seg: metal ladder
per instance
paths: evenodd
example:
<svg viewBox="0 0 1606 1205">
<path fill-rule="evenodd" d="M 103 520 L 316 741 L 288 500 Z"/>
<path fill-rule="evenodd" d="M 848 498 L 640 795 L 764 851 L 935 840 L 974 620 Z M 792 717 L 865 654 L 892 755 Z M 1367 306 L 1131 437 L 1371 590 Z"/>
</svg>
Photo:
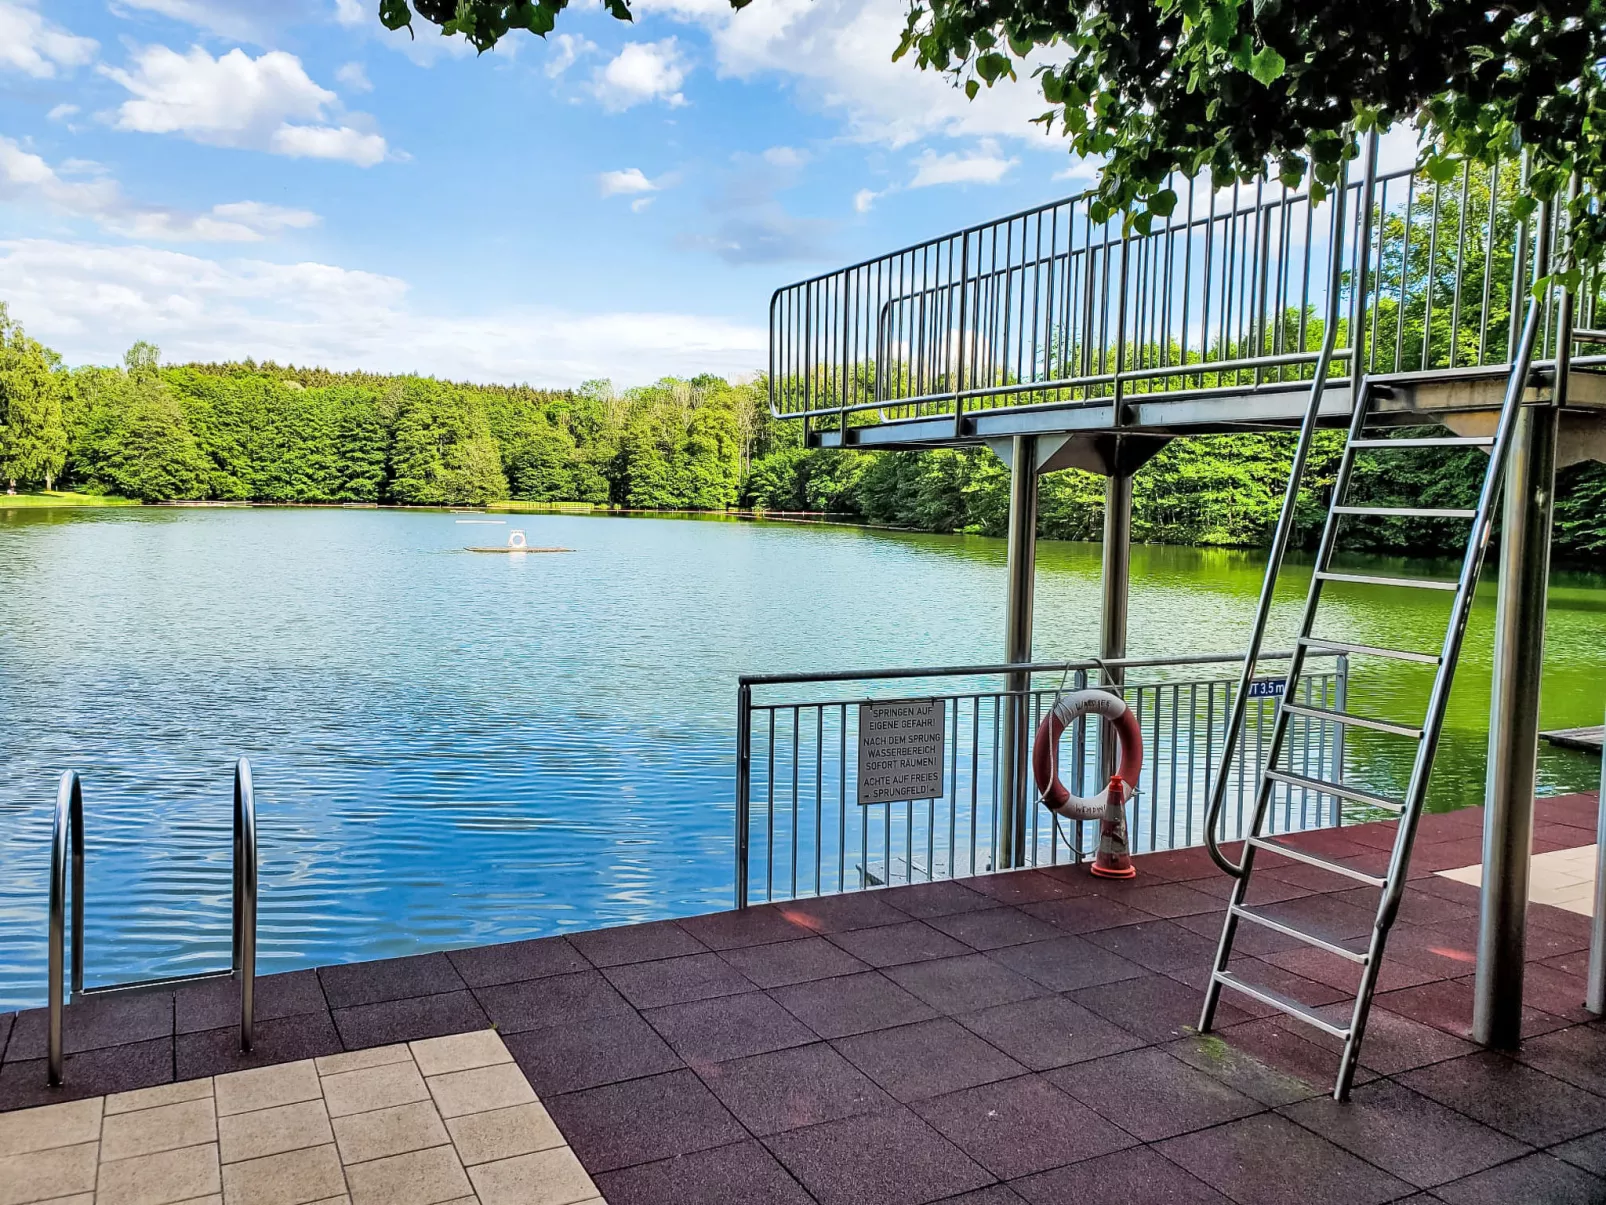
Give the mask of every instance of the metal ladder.
<svg viewBox="0 0 1606 1205">
<path fill-rule="evenodd" d="M 64 772 L 60 781 L 53 820 L 49 907 L 48 966 L 48 1039 L 47 1080 L 50 1086 L 61 1085 L 64 1065 L 63 1026 L 66 947 L 69 845 L 71 865 L 72 957 L 71 1000 L 76 1003 L 87 998 L 162 989 L 215 979 L 239 979 L 241 1008 L 239 1034 L 241 1050 L 249 1052 L 253 1045 L 258 877 L 254 789 L 250 763 L 243 757 L 236 762 L 234 778 L 233 823 L 232 959 L 227 969 L 85 988 L 84 983 L 84 828 L 81 778 L 75 771 Z"/>
<path fill-rule="evenodd" d="M 1271 558 L 1206 822 L 1206 843 L 1216 864 L 1236 878 L 1202 1010 L 1200 1032 L 1210 1031 L 1223 987 L 1235 990 L 1344 1042 L 1333 1095 L 1340 1102 L 1348 1097 L 1388 934 L 1402 899 L 1414 836 L 1428 787 L 1452 682 L 1500 496 L 1500 487 L 1516 423 L 1533 370 L 1535 350 L 1548 305 L 1548 289 L 1544 298 L 1530 296 L 1496 428 L 1493 436 L 1368 437 L 1367 428 L 1381 391 L 1368 380 L 1359 381 L 1350 425 L 1266 761 L 1259 778 L 1240 863 L 1232 863 L 1219 848 L 1217 830 L 1226 795 L 1234 745 L 1244 719 L 1248 689 L 1270 613 L 1273 591 L 1291 530 L 1298 488 L 1314 434 L 1323 380 L 1316 380 Z M 1373 930 L 1363 950 L 1264 914 L 1246 903 L 1257 850 L 1266 850 L 1381 890 Z M 1400 650 L 1325 639 L 1315 634 L 1318 611 L 1328 582 L 1454 591 L 1443 647 L 1436 653 Z M 1398 815 L 1398 827 L 1386 874 L 1375 875 L 1284 844 L 1262 831 L 1277 786 L 1313 791 Z M 1388 577 L 1338 571 L 1332 565 L 1342 518 L 1363 515 L 1471 520 L 1471 531 L 1456 581 Z M 1480 447 L 1490 452 L 1476 508 L 1456 510 L 1350 505 L 1346 499 L 1358 453 L 1385 454 L 1424 447 Z M 1307 653 L 1330 652 L 1430 665 L 1436 668 L 1424 716 L 1419 726 L 1298 703 L 1294 692 Z M 1300 774 L 1278 763 L 1292 719 L 1368 729 L 1417 743 L 1408 787 L 1400 800 Z M 1361 973 L 1348 1024 L 1340 1024 L 1289 996 L 1242 979 L 1229 968 L 1240 921 L 1259 925 L 1354 963 Z M 1535 241 L 1536 276 L 1548 275 L 1553 208 L 1547 203 L 1540 208 Z M 1564 349 L 1558 356 L 1556 392 L 1563 393 L 1569 357 Z M 1571 327 L 1571 296 L 1563 296 L 1562 330 Z"/>
</svg>

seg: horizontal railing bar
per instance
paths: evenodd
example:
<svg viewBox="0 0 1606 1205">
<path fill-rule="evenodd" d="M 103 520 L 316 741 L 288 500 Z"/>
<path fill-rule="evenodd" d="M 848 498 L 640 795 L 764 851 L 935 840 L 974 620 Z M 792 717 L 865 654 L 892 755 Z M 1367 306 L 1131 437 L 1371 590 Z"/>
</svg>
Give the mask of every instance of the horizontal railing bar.
<svg viewBox="0 0 1606 1205">
<path fill-rule="evenodd" d="M 1283 708 L 1289 713 L 1314 719 L 1368 729 L 1418 740 L 1422 734 L 1421 728 L 1352 714 L 1348 712 L 1315 707 L 1284 701 Z"/>
<path fill-rule="evenodd" d="M 743 674 L 738 677 L 738 685 L 774 685 L 816 682 L 865 681 L 903 678 L 924 678 L 982 676 L 1011 673 L 1042 673 L 1113 668 L 1160 668 L 1183 665 L 1243 662 L 1242 652 L 1117 659 L 1089 659 L 1065 662 L 997 663 L 981 665 L 869 670 L 824 671 L 811 673 Z M 1260 660 L 1287 660 L 1294 654 L 1290 651 L 1260 653 Z"/>
<path fill-rule="evenodd" d="M 1582 328 L 1575 328 L 1573 334 L 1575 341 L 1606 343 L 1606 330 Z"/>
<path fill-rule="evenodd" d="M 1351 441 L 1349 447 L 1360 450 L 1432 448 L 1463 446 L 1492 447 L 1495 438 L 1482 436 L 1448 436 L 1444 437 L 1412 437 L 1393 439 L 1360 439 Z"/>
<path fill-rule="evenodd" d="M 1248 838 L 1249 844 L 1259 848 L 1317 868 L 1379 888 L 1386 885 L 1386 879 L 1282 843 L 1269 836 Z"/>
<path fill-rule="evenodd" d="M 1439 655 L 1420 652 L 1336 641 L 1313 637 L 1300 637 L 1299 643 L 1314 651 L 1335 654 L 1356 654 L 1433 665 L 1437 665 L 1441 659 Z"/>
<path fill-rule="evenodd" d="M 1310 790 L 1322 794 L 1330 794 L 1371 806 L 1398 813 L 1403 811 L 1403 803 L 1376 794 L 1346 785 L 1309 777 L 1288 771 L 1269 769 L 1265 772 L 1269 778 L 1293 787 Z"/>
<path fill-rule="evenodd" d="M 1248 983 L 1229 971 L 1215 972 L 1213 977 L 1217 982 L 1258 1000 L 1267 1005 L 1307 1023 L 1341 1040 L 1348 1040 L 1349 1030 L 1329 1022 L 1307 1006 L 1271 989 Z"/>
<path fill-rule="evenodd" d="M 1457 582 L 1431 579 L 1390 577 L 1386 576 L 1358 574 L 1350 574 L 1332 571 L 1319 571 L 1315 576 L 1323 580 L 1356 584 L 1394 586 L 1399 587 L 1455 591 L 1458 587 Z"/>
<path fill-rule="evenodd" d="M 1233 915 L 1307 944 L 1327 951 L 1352 962 L 1364 964 L 1368 958 L 1364 952 L 1358 952 L 1320 936 L 1287 924 L 1241 905 L 1233 905 L 1230 909 Z"/>
<path fill-rule="evenodd" d="M 183 974 L 84 988 L 72 994 L 74 1002 L 84 998 L 122 994 L 131 994 L 214 980 L 234 978 L 237 974 L 233 968 Z"/>
<path fill-rule="evenodd" d="M 1336 514 L 1367 516 L 1456 519 L 1468 519 L 1476 517 L 1477 513 L 1476 509 L 1444 508 L 1425 508 L 1339 505 L 1331 508 L 1332 512 Z"/>
</svg>

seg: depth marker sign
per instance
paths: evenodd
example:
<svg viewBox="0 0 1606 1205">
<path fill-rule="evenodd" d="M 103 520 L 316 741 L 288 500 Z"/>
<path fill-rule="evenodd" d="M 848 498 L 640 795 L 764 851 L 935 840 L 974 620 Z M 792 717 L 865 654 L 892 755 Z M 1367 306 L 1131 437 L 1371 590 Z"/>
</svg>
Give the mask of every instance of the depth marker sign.
<svg viewBox="0 0 1606 1205">
<path fill-rule="evenodd" d="M 858 767 L 858 800 L 859 806 L 940 798 L 944 792 L 945 708 L 937 698 L 862 703 L 859 708 Z"/>
</svg>

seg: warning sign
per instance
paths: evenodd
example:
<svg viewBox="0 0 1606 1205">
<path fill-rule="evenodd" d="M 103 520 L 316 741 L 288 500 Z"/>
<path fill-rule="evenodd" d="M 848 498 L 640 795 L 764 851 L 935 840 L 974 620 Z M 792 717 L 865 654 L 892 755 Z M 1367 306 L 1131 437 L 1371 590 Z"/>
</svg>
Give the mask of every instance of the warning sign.
<svg viewBox="0 0 1606 1205">
<path fill-rule="evenodd" d="M 861 806 L 893 802 L 941 798 L 944 793 L 945 708 L 937 698 L 866 703 L 859 707 L 858 801 Z"/>
</svg>

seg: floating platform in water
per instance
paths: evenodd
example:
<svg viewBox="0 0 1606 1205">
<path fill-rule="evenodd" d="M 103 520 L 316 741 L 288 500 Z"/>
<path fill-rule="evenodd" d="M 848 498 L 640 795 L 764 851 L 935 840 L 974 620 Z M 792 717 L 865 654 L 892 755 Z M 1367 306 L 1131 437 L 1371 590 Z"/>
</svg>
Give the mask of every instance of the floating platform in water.
<svg viewBox="0 0 1606 1205">
<path fill-rule="evenodd" d="M 1603 754 L 1603 744 L 1606 744 L 1606 725 L 1561 730 L 1540 733 L 1542 738 L 1556 746 L 1582 750 L 1599 754 Z"/>
<path fill-rule="evenodd" d="M 533 553 L 563 553 L 575 551 L 571 548 L 559 547 L 515 546 L 482 546 L 478 547 L 466 547 L 466 551 L 482 553 L 497 553 L 510 554 Z"/>
</svg>

